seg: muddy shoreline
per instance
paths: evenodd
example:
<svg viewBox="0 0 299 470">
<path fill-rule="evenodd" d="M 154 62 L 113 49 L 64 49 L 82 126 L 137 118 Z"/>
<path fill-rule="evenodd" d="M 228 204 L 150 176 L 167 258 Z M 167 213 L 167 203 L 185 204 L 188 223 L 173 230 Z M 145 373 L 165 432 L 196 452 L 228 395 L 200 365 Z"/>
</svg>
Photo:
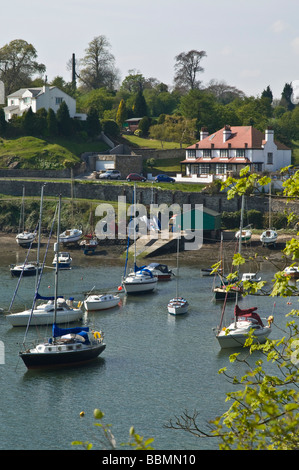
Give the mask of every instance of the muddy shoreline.
<svg viewBox="0 0 299 470">
<path fill-rule="evenodd" d="M 259 235 L 253 235 L 249 245 L 242 245 L 242 255 L 248 260 L 253 257 L 254 262 L 258 264 L 265 261 L 272 262 L 280 269 L 284 269 L 286 265 L 291 263 L 291 260 L 286 258 L 281 252 L 285 247 L 287 241 L 294 237 L 291 235 L 281 234 L 275 247 L 262 247 L 259 239 Z M 59 249 L 69 251 L 85 264 L 103 263 L 109 260 L 116 262 L 122 262 L 125 257 L 126 249 L 127 244 L 125 240 L 100 240 L 95 255 L 84 256 L 83 250 L 78 247 L 70 246 Z M 199 250 L 186 250 L 180 253 L 180 257 L 181 263 L 193 264 L 202 267 L 209 267 L 220 259 L 220 241 L 213 242 L 204 242 L 202 246 Z M 18 246 L 15 239 L 15 234 L 0 232 L 1 256 L 1 264 L 20 262 L 24 261 L 26 255 L 27 249 Z M 144 262 L 156 261 L 169 262 L 173 265 L 176 259 L 176 253 L 174 249 L 171 251 L 163 252 L 158 255 L 143 258 Z M 237 244 L 235 240 L 224 241 L 223 248 L 225 259 L 229 260 L 238 249 Z M 47 244 L 47 239 L 42 236 L 41 247 L 41 257 L 45 251 Z M 31 258 L 32 260 L 36 255 L 37 247 L 33 244 Z M 49 250 L 53 254 L 53 242 L 51 241 Z"/>
</svg>

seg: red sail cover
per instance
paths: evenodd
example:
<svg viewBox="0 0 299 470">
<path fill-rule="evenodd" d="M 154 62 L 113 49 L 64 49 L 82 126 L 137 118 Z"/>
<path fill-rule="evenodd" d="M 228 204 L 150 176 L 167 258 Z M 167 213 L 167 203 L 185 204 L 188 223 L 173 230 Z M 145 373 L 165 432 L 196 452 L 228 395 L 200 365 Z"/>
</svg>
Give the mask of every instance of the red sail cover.
<svg viewBox="0 0 299 470">
<path fill-rule="evenodd" d="M 240 309 L 237 304 L 235 307 L 234 313 L 236 317 L 240 317 L 241 316 L 247 318 L 252 318 L 256 320 L 262 326 L 264 326 L 262 321 L 259 315 L 255 312 L 257 309 L 257 307 L 253 307 L 246 309 Z"/>
</svg>

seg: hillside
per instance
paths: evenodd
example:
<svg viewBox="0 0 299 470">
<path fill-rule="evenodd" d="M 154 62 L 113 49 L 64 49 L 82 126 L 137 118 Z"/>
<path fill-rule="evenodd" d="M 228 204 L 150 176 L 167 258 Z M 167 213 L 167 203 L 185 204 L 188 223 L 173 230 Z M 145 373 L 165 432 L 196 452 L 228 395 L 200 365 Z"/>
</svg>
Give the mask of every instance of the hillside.
<svg viewBox="0 0 299 470">
<path fill-rule="evenodd" d="M 8 140 L 0 139 L 0 168 L 38 169 L 50 169 L 58 170 L 74 166 L 80 162 L 80 154 L 89 151 L 96 151 L 103 152 L 107 147 L 105 143 L 97 141 L 93 142 L 78 141 L 75 139 L 56 139 L 55 141 L 45 140 L 33 137 L 27 136 L 16 139 Z"/>
</svg>

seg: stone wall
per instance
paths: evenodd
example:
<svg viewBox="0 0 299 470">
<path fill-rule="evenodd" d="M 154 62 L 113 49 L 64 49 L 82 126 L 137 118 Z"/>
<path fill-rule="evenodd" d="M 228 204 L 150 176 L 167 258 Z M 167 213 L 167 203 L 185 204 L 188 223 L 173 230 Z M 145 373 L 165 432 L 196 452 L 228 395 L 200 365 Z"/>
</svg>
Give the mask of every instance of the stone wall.
<svg viewBox="0 0 299 470">
<path fill-rule="evenodd" d="M 225 194 L 212 195 L 201 193 L 192 192 L 190 193 L 172 190 L 162 190 L 155 182 L 151 187 L 137 187 L 137 202 L 148 206 L 152 202 L 159 205 L 162 204 L 178 204 L 182 207 L 185 204 L 202 204 L 207 208 L 220 213 L 224 211 L 233 212 L 241 209 L 241 198 L 235 198 L 228 201 Z M 133 199 L 133 185 L 128 183 L 112 184 L 108 184 L 97 180 L 85 182 L 78 180 L 74 180 L 73 184 L 55 181 L 47 181 L 44 191 L 45 197 L 50 196 L 58 197 L 60 193 L 64 197 L 71 197 L 97 200 L 102 201 L 117 201 L 119 196 L 125 196 L 127 204 L 131 204 Z M 15 180 L 7 179 L 1 180 L 0 193 L 5 195 L 22 196 L 23 185 L 25 185 L 25 192 L 26 196 L 34 196 L 39 197 L 41 190 L 41 182 L 37 181 Z M 254 209 L 263 212 L 268 212 L 268 198 L 264 196 L 250 196 L 246 198 L 245 207 L 246 210 Z M 286 199 L 272 198 L 272 208 L 273 212 L 284 212 L 286 205 Z M 288 203 L 288 209 L 293 211 L 299 215 L 299 204 L 295 201 Z"/>
</svg>

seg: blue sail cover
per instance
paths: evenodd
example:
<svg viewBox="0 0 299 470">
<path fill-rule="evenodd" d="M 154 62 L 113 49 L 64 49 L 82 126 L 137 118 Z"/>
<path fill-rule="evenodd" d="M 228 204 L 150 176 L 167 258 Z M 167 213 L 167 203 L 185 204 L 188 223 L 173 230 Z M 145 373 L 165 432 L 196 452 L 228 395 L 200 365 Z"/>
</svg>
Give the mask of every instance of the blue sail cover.
<svg viewBox="0 0 299 470">
<path fill-rule="evenodd" d="M 42 296 L 38 293 L 36 293 L 36 300 L 53 300 L 56 298 L 53 296 Z M 63 296 L 58 296 L 58 298 L 63 298 Z"/>
<path fill-rule="evenodd" d="M 61 328 L 59 327 L 54 323 L 52 327 L 52 334 L 54 338 L 68 334 L 78 334 L 85 337 L 85 333 L 88 332 L 89 332 L 89 327 L 81 327 L 65 328 Z M 83 334 L 84 332 L 84 336 Z"/>
</svg>

